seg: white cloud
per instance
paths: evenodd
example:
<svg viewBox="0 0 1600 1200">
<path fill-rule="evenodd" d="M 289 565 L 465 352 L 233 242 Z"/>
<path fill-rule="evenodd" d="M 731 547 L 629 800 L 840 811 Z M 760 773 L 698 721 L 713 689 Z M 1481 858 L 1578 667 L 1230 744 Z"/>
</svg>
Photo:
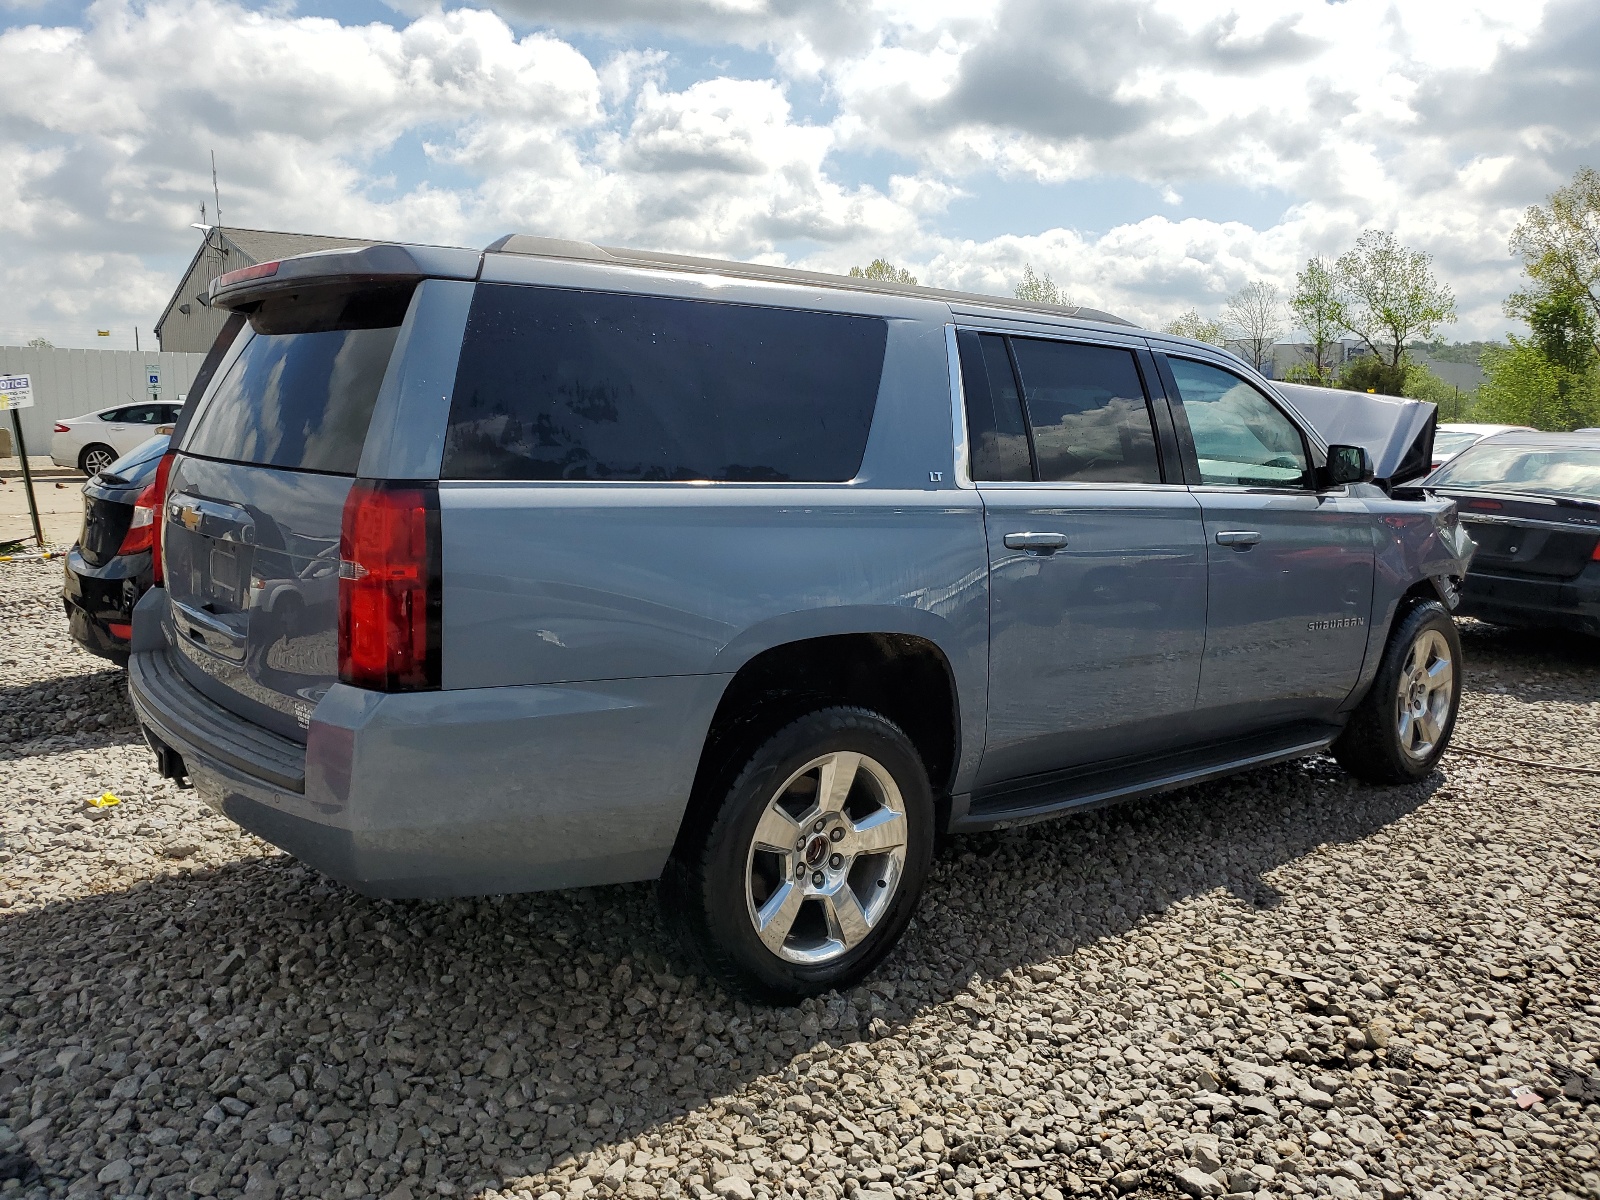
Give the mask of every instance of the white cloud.
<svg viewBox="0 0 1600 1200">
<path fill-rule="evenodd" d="M 209 151 L 217 150 L 225 216 L 231 224 L 477 244 L 510 229 L 837 268 L 886 253 L 932 283 L 1007 292 L 1029 261 L 1082 300 L 1155 322 L 1190 304 L 1212 307 L 1252 277 L 1289 285 L 1306 254 L 1338 252 L 1365 227 L 1384 227 L 1433 254 L 1460 297 L 1463 335 L 1503 329 L 1498 303 L 1516 280 L 1505 239 L 1520 214 L 1600 149 L 1600 14 L 1588 0 L 1345 0 L 1134 0 L 1114 7 L 1082 0 L 1002 0 L 985 8 L 946 0 L 495 0 L 496 10 L 418 8 L 409 23 L 353 25 L 215 0 L 94 0 L 75 26 L 16 25 L 0 32 L 9 85 L 0 95 L 0 147 L 10 167 L 0 189 L 0 229 L 6 237 L 0 339 L 41 334 L 79 343 L 94 326 L 149 323 L 195 242 L 187 226 L 210 195 Z M 948 234 L 952 205 L 994 175 L 1003 181 L 1140 181 L 1153 199 L 1096 238 L 1068 228 L 978 241 Z M 1184 215 L 1205 189 L 1255 187 L 1294 198 L 1288 211 L 1268 228 Z M 768 78 L 732 78 L 724 67 L 691 72 L 655 43 L 663 36 L 767 50 L 774 68 Z M 572 29 L 602 29 L 631 44 L 592 60 L 562 36 Z M 860 165 L 888 152 L 896 168 L 875 184 Z"/>
</svg>

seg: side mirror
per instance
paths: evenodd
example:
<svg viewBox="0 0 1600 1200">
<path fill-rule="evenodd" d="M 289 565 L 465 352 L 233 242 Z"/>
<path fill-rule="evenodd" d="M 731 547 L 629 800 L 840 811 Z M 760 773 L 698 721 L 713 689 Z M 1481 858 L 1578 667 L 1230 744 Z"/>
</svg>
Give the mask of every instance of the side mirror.
<svg viewBox="0 0 1600 1200">
<path fill-rule="evenodd" d="M 1349 445 L 1329 445 L 1327 465 L 1323 470 L 1326 486 L 1333 487 L 1349 484 L 1371 482 L 1374 478 L 1374 472 L 1370 457 L 1364 447 Z"/>
</svg>

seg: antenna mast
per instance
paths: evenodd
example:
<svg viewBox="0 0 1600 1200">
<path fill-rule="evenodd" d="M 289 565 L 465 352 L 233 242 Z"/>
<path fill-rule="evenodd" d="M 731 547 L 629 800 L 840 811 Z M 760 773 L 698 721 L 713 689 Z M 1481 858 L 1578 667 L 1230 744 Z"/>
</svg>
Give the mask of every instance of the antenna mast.
<svg viewBox="0 0 1600 1200">
<path fill-rule="evenodd" d="M 216 219 L 216 223 L 219 227 L 223 224 L 220 205 L 220 195 L 218 187 L 217 173 L 214 150 L 210 151 L 212 171 Z"/>
</svg>

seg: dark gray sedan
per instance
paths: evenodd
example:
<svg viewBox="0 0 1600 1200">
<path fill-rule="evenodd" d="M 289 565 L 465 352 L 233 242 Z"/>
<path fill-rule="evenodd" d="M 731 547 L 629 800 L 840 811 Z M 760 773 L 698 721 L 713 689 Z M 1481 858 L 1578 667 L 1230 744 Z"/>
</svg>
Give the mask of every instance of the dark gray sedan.
<svg viewBox="0 0 1600 1200">
<path fill-rule="evenodd" d="M 1457 501 L 1462 521 L 1478 545 L 1463 587 L 1461 614 L 1504 625 L 1559 628 L 1600 636 L 1600 433 L 1528 433 L 1501 434 L 1481 441 L 1438 469 L 1424 485 Z"/>
</svg>

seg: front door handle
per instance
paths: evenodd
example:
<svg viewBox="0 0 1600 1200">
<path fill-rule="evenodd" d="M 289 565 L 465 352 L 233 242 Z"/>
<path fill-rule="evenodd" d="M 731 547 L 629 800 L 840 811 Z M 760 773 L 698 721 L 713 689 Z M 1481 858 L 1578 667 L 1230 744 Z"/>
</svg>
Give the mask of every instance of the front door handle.
<svg viewBox="0 0 1600 1200">
<path fill-rule="evenodd" d="M 1218 545 L 1231 546 L 1238 550 L 1247 550 L 1259 543 L 1262 537 L 1261 533 L 1256 531 L 1234 530 L 1230 531 L 1226 530 L 1216 532 L 1215 540 Z"/>
<path fill-rule="evenodd" d="M 1019 532 L 1005 535 L 1003 541 L 1007 549 L 1021 550 L 1048 555 L 1067 545 L 1068 539 L 1066 535 L 1058 532 Z"/>
</svg>

